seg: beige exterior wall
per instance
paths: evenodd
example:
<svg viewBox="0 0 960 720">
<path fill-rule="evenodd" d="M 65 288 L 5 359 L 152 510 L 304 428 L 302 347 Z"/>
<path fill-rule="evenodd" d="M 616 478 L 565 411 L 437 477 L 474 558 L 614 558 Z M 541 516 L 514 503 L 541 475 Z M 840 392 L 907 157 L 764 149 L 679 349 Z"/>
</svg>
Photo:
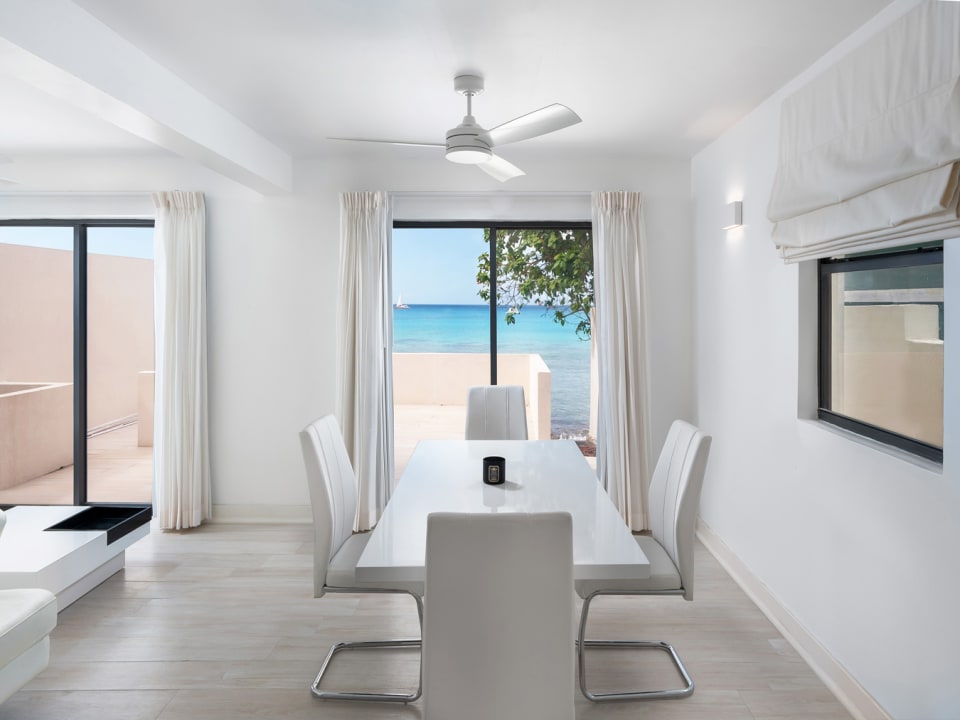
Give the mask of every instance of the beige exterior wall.
<svg viewBox="0 0 960 720">
<path fill-rule="evenodd" d="M 154 434 L 155 371 L 141 371 L 138 375 L 138 447 L 153 447 Z"/>
<path fill-rule="evenodd" d="M 0 382 L 73 382 L 73 283 L 72 252 L 44 249 L 0 243 L 0 339 Z"/>
<path fill-rule="evenodd" d="M 88 427 L 94 428 L 138 415 L 138 372 L 153 370 L 153 261 L 146 259 L 90 254 L 88 262 Z M 73 382 L 73 252 L 0 243 L 0 378 L 0 382 Z"/>
<path fill-rule="evenodd" d="M 5 489 L 34 478 L 73 464 L 73 434 L 72 429 L 73 383 L 4 384 L 0 382 L 0 489 Z"/>
<path fill-rule="evenodd" d="M 88 259 L 88 427 L 93 428 L 138 414 L 139 372 L 154 370 L 153 260 L 97 254 L 89 254 Z"/>
<path fill-rule="evenodd" d="M 466 406 L 468 387 L 489 384 L 489 356 L 482 353 L 393 353 L 394 402 L 398 405 L 417 405 Z M 538 354 L 498 354 L 498 384 L 523 386 L 525 396 L 528 434 L 531 439 L 550 439 L 551 409 L 550 402 L 551 372 Z"/>
<path fill-rule="evenodd" d="M 943 447 L 944 358 L 943 342 L 938 339 L 938 309 L 931 305 L 880 305 L 876 306 L 844 306 L 842 314 L 842 351 L 834 356 L 835 377 L 843 378 L 840 387 L 833 388 L 834 407 L 838 412 L 937 446 Z"/>
<path fill-rule="evenodd" d="M 73 395 L 73 252 L 0 243 L 0 382 L 8 385 L 40 383 L 47 388 L 7 394 L 0 405 L 0 489 L 72 464 Z M 141 371 L 153 371 L 153 260 L 92 254 L 88 255 L 88 429 L 93 429 L 138 417 Z"/>
</svg>

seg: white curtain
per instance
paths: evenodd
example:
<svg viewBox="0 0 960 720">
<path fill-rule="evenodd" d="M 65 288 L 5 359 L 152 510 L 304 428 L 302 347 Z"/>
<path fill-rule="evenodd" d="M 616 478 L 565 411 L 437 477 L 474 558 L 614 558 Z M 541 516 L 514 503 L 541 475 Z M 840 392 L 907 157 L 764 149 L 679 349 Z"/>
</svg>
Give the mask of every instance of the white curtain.
<svg viewBox="0 0 960 720">
<path fill-rule="evenodd" d="M 646 310 L 645 249 L 646 240 L 640 192 L 595 192 L 592 197 L 595 292 L 595 312 L 593 329 L 597 350 L 599 388 L 597 438 L 597 458 L 598 476 L 631 530 L 647 529 L 647 494 L 651 468 L 650 457 L 648 396 L 648 363 Z"/>
<path fill-rule="evenodd" d="M 173 191 L 152 194 L 156 215 L 154 239 L 155 287 L 155 355 L 154 511 L 162 529 L 182 529 L 198 526 L 212 515 L 208 443 L 205 284 L 205 207 L 203 193 Z"/>
<path fill-rule="evenodd" d="M 340 255 L 338 319 L 339 357 L 339 418 L 347 450 L 352 460 L 358 481 L 358 509 L 354 529 L 362 531 L 375 526 L 389 499 L 394 471 L 393 433 L 391 266 L 391 239 L 392 221 L 389 196 L 384 192 L 351 192 L 340 194 Z"/>
<path fill-rule="evenodd" d="M 942 239 L 955 235 L 960 227 L 960 181 L 960 4 L 926 0 L 782 103 L 779 160 L 767 217 L 775 223 L 771 237 L 786 260 L 796 261 L 852 252 L 880 249 L 915 241 Z"/>
</svg>

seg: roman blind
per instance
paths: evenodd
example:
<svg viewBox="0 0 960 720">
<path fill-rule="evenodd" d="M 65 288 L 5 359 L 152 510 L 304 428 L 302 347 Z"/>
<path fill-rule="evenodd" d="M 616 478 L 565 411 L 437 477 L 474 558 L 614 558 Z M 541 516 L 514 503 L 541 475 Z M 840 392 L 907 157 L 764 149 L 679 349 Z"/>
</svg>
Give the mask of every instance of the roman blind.
<svg viewBox="0 0 960 720">
<path fill-rule="evenodd" d="M 927 0 L 782 102 L 778 167 L 768 207 L 768 217 L 774 224 L 772 239 L 787 262 L 890 247 L 914 240 L 923 241 L 960 235 L 960 3 Z"/>
</svg>

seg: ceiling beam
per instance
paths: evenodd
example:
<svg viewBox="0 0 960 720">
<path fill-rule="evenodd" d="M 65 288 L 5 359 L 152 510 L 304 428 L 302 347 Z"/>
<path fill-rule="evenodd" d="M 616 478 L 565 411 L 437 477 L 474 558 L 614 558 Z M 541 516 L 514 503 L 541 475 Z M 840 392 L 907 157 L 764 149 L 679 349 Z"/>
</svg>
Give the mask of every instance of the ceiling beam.
<svg viewBox="0 0 960 720">
<path fill-rule="evenodd" d="M 263 194 L 281 194 L 292 190 L 292 157 L 224 110 L 70 0 L 3 0 L 0 4 L 0 71 L 20 80 L 173 153 L 195 161 Z"/>
</svg>

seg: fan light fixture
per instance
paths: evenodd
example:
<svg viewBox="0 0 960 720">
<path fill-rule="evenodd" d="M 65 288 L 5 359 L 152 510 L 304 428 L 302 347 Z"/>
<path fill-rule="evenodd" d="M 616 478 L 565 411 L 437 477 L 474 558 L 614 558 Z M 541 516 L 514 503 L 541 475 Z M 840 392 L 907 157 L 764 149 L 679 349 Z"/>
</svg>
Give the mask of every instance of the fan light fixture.
<svg viewBox="0 0 960 720">
<path fill-rule="evenodd" d="M 460 164 L 481 164 L 489 161 L 492 153 L 489 149 L 474 148 L 468 147 L 454 147 L 446 150 L 445 158 L 452 162 Z"/>
</svg>

